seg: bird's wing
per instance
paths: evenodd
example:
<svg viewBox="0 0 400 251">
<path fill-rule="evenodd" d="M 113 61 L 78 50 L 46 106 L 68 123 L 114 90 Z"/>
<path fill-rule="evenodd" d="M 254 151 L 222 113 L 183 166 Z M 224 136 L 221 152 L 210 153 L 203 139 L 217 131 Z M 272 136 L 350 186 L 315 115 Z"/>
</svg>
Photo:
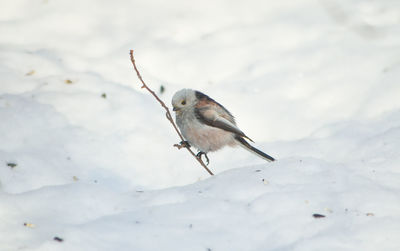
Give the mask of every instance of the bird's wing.
<svg viewBox="0 0 400 251">
<path fill-rule="evenodd" d="M 195 108 L 195 113 L 197 118 L 204 123 L 210 126 L 215 127 L 234 133 L 239 136 L 246 138 L 253 142 L 250 138 L 245 135 L 237 126 L 228 119 L 232 115 L 226 113 L 222 108 L 211 105 L 204 105 L 199 108 Z M 230 119 L 233 121 L 233 118 Z"/>
</svg>

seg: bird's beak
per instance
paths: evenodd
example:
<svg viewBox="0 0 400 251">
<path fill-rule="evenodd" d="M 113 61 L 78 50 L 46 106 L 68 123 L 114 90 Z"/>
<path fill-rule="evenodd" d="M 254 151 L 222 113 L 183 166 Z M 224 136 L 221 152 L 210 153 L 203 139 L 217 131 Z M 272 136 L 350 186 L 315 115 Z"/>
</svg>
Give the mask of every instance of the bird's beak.
<svg viewBox="0 0 400 251">
<path fill-rule="evenodd" d="M 180 109 L 177 107 L 173 107 L 173 111 L 178 111 Z"/>
</svg>

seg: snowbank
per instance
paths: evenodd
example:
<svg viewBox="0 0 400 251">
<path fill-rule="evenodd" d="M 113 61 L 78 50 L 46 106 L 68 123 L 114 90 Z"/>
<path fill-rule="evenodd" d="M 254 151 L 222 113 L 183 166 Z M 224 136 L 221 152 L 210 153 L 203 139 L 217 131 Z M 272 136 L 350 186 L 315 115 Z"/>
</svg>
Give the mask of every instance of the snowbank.
<svg viewBox="0 0 400 251">
<path fill-rule="evenodd" d="M 19 0 L 4 4 L 0 10 L 0 212 L 0 250 L 324 250 L 399 250 L 400 218 L 400 123 L 399 2 L 394 0 L 341 2 L 333 1 L 213 1 L 207 2 L 165 1 L 35 1 Z M 226 149 L 210 154 L 210 167 L 217 175 L 211 178 L 186 152 L 177 150 L 171 146 L 179 141 L 159 105 L 140 86 L 129 60 L 129 49 L 135 49 L 137 63 L 146 82 L 157 91 L 163 85 L 166 91 L 159 96 L 169 104 L 173 92 L 183 88 L 199 89 L 219 101 L 235 115 L 240 128 L 256 141 L 256 146 L 279 160 L 269 164 L 240 149 Z"/>
</svg>

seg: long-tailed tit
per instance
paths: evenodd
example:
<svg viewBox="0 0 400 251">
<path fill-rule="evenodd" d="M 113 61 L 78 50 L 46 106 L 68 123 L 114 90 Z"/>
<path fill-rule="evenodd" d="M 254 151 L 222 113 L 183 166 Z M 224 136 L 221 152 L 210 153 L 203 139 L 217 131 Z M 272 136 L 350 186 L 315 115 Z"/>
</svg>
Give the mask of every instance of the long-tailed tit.
<svg viewBox="0 0 400 251">
<path fill-rule="evenodd" d="M 183 136 L 189 144 L 199 150 L 198 157 L 204 154 L 208 162 L 207 153 L 219 150 L 225 146 L 234 146 L 238 145 L 266 160 L 274 162 L 274 158 L 250 145 L 245 139 L 253 141 L 242 132 L 236 125 L 233 115 L 225 108 L 220 104 L 211 98 L 201 92 L 190 89 L 182 89 L 174 94 L 172 100 L 173 110 L 176 114 L 176 122 Z"/>
</svg>

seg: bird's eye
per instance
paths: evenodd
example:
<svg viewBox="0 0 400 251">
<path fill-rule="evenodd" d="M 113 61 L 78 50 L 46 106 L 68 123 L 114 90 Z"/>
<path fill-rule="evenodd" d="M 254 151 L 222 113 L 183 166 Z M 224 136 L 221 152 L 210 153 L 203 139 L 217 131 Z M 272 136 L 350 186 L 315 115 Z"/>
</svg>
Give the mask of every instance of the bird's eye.
<svg viewBox="0 0 400 251">
<path fill-rule="evenodd" d="M 186 101 L 184 100 L 180 102 L 182 103 L 180 104 L 185 105 L 186 103 Z"/>
</svg>

